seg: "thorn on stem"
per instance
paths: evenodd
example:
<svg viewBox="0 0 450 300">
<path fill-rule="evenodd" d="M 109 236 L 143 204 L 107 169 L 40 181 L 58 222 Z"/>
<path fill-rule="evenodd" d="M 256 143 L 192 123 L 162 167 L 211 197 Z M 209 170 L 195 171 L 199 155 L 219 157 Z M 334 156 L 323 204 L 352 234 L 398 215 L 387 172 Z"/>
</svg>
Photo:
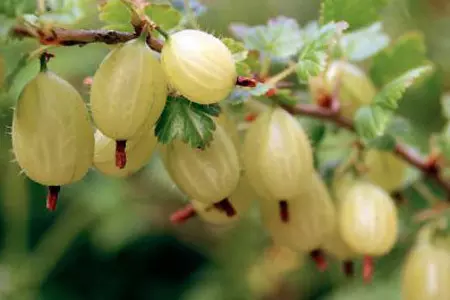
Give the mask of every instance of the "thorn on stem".
<svg viewBox="0 0 450 300">
<path fill-rule="evenodd" d="M 213 206 L 217 209 L 225 213 L 228 217 L 232 217 L 236 215 L 236 210 L 228 199 L 229 198 L 226 198 L 214 204 Z"/>
<path fill-rule="evenodd" d="M 363 279 L 365 283 L 369 283 L 372 281 L 374 269 L 374 262 L 372 257 L 370 256 L 364 256 L 363 261 Z"/>
<path fill-rule="evenodd" d="M 314 261 L 319 271 L 322 272 L 326 270 L 328 265 L 325 255 L 323 251 L 319 249 L 315 249 L 317 250 L 313 250 L 310 254 L 311 259 Z"/>
<path fill-rule="evenodd" d="M 46 206 L 49 211 L 55 211 L 56 209 L 57 204 L 60 190 L 60 186 L 48 186 L 48 190 Z"/>
<path fill-rule="evenodd" d="M 353 261 L 347 260 L 342 262 L 342 267 L 343 273 L 344 273 L 346 277 L 353 277 L 354 275 L 354 265 Z"/>
<path fill-rule="evenodd" d="M 283 200 L 279 201 L 279 206 L 280 218 L 282 222 L 287 223 L 289 222 L 289 214 L 288 203 L 286 200 Z"/>
<path fill-rule="evenodd" d="M 126 153 L 126 141 L 124 140 L 117 140 L 116 143 L 116 150 L 115 154 L 116 166 L 121 169 L 125 168 L 127 160 Z"/>
<path fill-rule="evenodd" d="M 197 214 L 192 204 L 187 204 L 186 206 L 178 210 L 171 214 L 170 219 L 170 221 L 174 224 L 181 224 L 185 222 L 191 218 L 197 215 Z"/>
</svg>

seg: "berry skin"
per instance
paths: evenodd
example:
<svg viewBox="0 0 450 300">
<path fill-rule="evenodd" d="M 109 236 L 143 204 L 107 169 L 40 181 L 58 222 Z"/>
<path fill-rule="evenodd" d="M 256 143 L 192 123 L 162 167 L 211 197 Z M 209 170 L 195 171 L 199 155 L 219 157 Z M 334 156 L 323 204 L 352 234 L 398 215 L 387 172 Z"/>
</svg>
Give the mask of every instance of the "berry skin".
<svg viewBox="0 0 450 300">
<path fill-rule="evenodd" d="M 219 102 L 228 96 L 234 87 L 237 77 L 235 62 L 230 50 L 218 39 L 212 35 L 201 31 L 188 29 L 180 31 L 170 36 L 170 37 L 163 47 L 161 55 L 161 61 L 170 84 L 180 93 L 191 101 L 201 104 L 209 104 Z"/>
<path fill-rule="evenodd" d="M 240 167 L 238 155 L 231 139 L 220 125 L 216 123 L 216 128 L 213 141 L 204 150 L 191 148 L 191 146 L 180 141 L 175 141 L 164 148 L 163 158 L 166 168 L 172 179 L 177 185 L 190 199 L 194 199 L 205 204 L 213 204 L 221 201 L 229 197 L 236 188 L 240 177 Z"/>
<path fill-rule="evenodd" d="M 302 267 L 305 262 L 304 256 L 288 248 L 275 245 L 272 245 L 250 265 L 246 271 L 246 279 L 248 286 L 254 297 L 254 299 L 260 299 L 269 294 L 274 294 L 288 275 L 292 272 Z"/>
<path fill-rule="evenodd" d="M 352 250 L 342 238 L 339 230 L 339 226 L 337 223 L 332 234 L 331 233 L 322 245 L 321 248 L 336 258 L 342 261 L 347 261 L 357 257 L 357 253 Z M 339 213 L 337 211 L 337 216 Z"/>
<path fill-rule="evenodd" d="M 285 200 L 287 202 L 288 216 L 287 221 L 280 217 L 279 208 L 279 204 L 275 201 L 264 199 L 261 203 L 261 211 L 263 223 L 270 234 L 275 244 L 288 247 L 294 250 L 304 252 L 309 252 L 318 249 L 333 231 L 335 224 L 335 208 L 325 185 L 319 175 L 315 171 L 309 176 L 310 180 L 304 180 L 303 192 L 295 197 Z"/>
<path fill-rule="evenodd" d="M 450 299 L 450 249 L 448 241 L 448 237 L 441 237 L 433 236 L 434 224 L 430 223 L 420 230 L 417 239 L 416 243 L 411 250 L 406 259 L 402 272 L 402 299 L 407 300 L 445 300 Z"/>
<path fill-rule="evenodd" d="M 306 134 L 298 121 L 288 113 L 280 108 L 275 108 L 260 114 L 256 120 L 251 124 L 246 135 L 243 148 L 244 164 L 245 169 L 250 182 L 254 188 L 259 193 L 261 197 L 271 199 L 277 202 L 281 200 L 294 198 L 299 195 L 306 186 L 304 181 L 310 178 L 313 171 L 313 161 L 311 145 Z"/>
<path fill-rule="evenodd" d="M 51 204 L 49 208 L 53 210 L 56 203 L 56 197 L 60 186 L 75 182 L 83 178 L 92 164 L 94 149 L 94 132 L 89 120 L 88 112 L 80 95 L 70 84 L 53 73 L 48 71 L 40 72 L 40 73 L 26 85 L 18 101 L 14 114 L 12 126 L 12 143 L 16 160 L 27 176 L 34 181 L 50 187 Z"/>
<path fill-rule="evenodd" d="M 407 167 L 407 164 L 390 152 L 386 152 L 370 149 L 365 153 L 364 160 L 364 164 L 367 168 L 366 177 L 372 182 L 387 191 L 392 192 L 398 189 L 402 186 L 404 180 Z"/>
<path fill-rule="evenodd" d="M 398 231 L 398 226 L 397 211 L 393 201 L 386 192 L 379 187 L 368 182 L 360 181 L 356 181 L 340 195 L 340 211 L 338 220 L 343 241 L 352 249 L 357 253 L 368 256 L 380 256 L 389 252 L 393 247 L 397 239 Z"/>
<path fill-rule="evenodd" d="M 256 194 L 255 193 L 249 184 L 245 176 L 241 176 L 241 178 L 236 188 L 229 198 L 228 197 L 230 203 L 236 211 L 236 214 L 232 216 L 227 216 L 226 212 L 223 211 L 210 204 L 208 205 L 193 199 L 191 202 L 197 213 L 200 218 L 209 223 L 219 225 L 229 224 L 235 222 L 240 219 L 242 215 L 246 213 L 250 207 L 252 203 L 256 198 Z"/>
<path fill-rule="evenodd" d="M 327 91 L 329 95 L 333 95 L 336 85 L 339 84 L 339 91 L 338 98 L 340 105 L 342 115 L 349 118 L 352 118 L 355 112 L 362 106 L 371 103 L 376 93 L 376 90 L 372 82 L 364 72 L 356 66 L 344 61 L 333 61 L 329 67 L 325 75 L 323 88 Z"/>
<path fill-rule="evenodd" d="M 129 140 L 127 144 L 127 152 L 128 160 L 126 166 L 121 169 L 116 167 L 114 155 L 116 148 L 116 142 L 103 134 L 98 129 L 95 134 L 95 143 L 94 166 L 103 174 L 115 177 L 127 177 L 138 171 L 148 163 L 152 155 L 157 144 L 157 140 L 153 133 L 152 126 L 147 125 L 134 137 Z"/>
<path fill-rule="evenodd" d="M 91 92 L 91 101 L 92 115 L 97 128 L 105 135 L 115 140 L 124 141 L 130 139 L 143 127 L 146 122 L 155 123 L 159 117 L 165 105 L 168 90 L 165 76 L 160 63 L 151 50 L 141 38 L 127 42 L 111 51 L 101 64 L 94 77 Z"/>
</svg>

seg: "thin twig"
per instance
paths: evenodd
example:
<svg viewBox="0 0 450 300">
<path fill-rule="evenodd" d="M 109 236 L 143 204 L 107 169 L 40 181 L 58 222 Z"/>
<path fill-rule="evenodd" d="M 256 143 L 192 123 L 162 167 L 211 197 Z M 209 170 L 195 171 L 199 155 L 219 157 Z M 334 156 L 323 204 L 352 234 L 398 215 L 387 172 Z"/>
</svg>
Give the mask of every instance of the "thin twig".
<svg viewBox="0 0 450 300">
<path fill-rule="evenodd" d="M 138 37 L 136 33 L 124 32 L 109 30 L 91 30 L 75 29 L 53 28 L 49 30 L 37 30 L 29 28 L 25 26 L 17 26 L 12 29 L 12 34 L 19 37 L 30 37 L 38 39 L 42 45 L 81 46 L 91 43 L 95 43 L 116 44 L 123 43 Z M 161 51 L 163 43 L 155 38 L 150 37 L 147 42 L 152 49 L 158 52 Z"/>
<path fill-rule="evenodd" d="M 408 146 L 397 142 L 393 151 L 396 155 L 413 166 L 422 171 L 424 175 L 433 180 L 446 192 L 447 196 L 450 196 L 450 184 L 442 176 L 438 169 L 434 164 L 430 164 L 429 160 L 420 156 Z M 281 105 L 285 110 L 294 115 L 305 115 L 310 116 L 327 121 L 331 121 L 341 127 L 351 131 L 355 131 L 355 128 L 351 120 L 335 113 L 333 110 L 319 107 L 311 104 L 298 104 L 294 106 Z M 446 198 L 450 202 L 450 197 Z"/>
</svg>

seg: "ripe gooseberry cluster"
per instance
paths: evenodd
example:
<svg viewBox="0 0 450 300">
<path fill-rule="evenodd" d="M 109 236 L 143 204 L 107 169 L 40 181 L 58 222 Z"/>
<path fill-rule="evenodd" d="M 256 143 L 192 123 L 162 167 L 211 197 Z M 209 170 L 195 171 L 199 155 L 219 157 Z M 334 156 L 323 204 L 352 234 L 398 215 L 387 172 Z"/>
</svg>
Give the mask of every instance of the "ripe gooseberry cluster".
<svg viewBox="0 0 450 300">
<path fill-rule="evenodd" d="M 392 249 L 397 239 L 397 210 L 388 193 L 398 188 L 402 183 L 406 166 L 391 154 L 371 149 L 364 154 L 364 162 L 368 169 L 364 177 L 356 178 L 348 174 L 335 178 L 331 194 L 313 164 L 313 151 L 307 135 L 298 120 L 279 107 L 271 107 L 256 117 L 246 133 L 242 144 L 233 121 L 224 113 L 215 120 L 214 139 L 207 148 L 195 149 L 178 139 L 163 147 L 162 158 L 171 179 L 189 197 L 193 208 L 200 217 L 208 223 L 223 224 L 233 223 L 248 211 L 254 199 L 258 199 L 262 222 L 276 246 L 289 252 L 311 253 L 322 269 L 325 265 L 321 250 L 343 261 L 347 271 L 351 271 L 351 260 L 364 256 L 364 279 L 371 279 L 373 257 L 384 255 Z M 17 105 L 12 125 L 13 148 L 18 163 L 30 179 L 49 187 L 48 208 L 54 210 L 60 186 L 80 180 L 92 166 L 104 174 L 117 177 L 129 176 L 144 166 L 149 160 L 157 145 L 153 129 L 165 106 L 169 93 L 176 93 L 198 104 L 218 103 L 232 91 L 237 77 L 233 56 L 221 41 L 209 34 L 196 30 L 184 30 L 169 36 L 159 59 L 146 43 L 146 29 L 141 36 L 113 49 L 104 60 L 94 76 L 90 100 L 94 129 L 89 119 L 89 113 L 78 92 L 68 83 L 47 69 L 47 57 L 42 55 L 40 73 L 25 86 Z M 333 62 L 326 75 L 311 81 L 311 91 L 319 93 L 314 97 L 323 106 L 337 84 L 337 80 L 343 80 L 339 94 L 343 116 L 351 117 L 361 105 L 370 103 L 376 90 L 362 71 L 344 62 Z M 414 270 L 422 266 L 414 249 L 405 268 Z M 441 253 L 438 243 L 428 243 L 427 253 Z M 435 275 L 448 280 L 447 273 L 438 271 Z M 405 276 L 405 284 L 414 280 Z M 352 88 L 359 86 L 366 94 Z M 273 272 L 278 276 L 283 270 Z M 430 291 L 425 286 L 423 294 Z"/>
<path fill-rule="evenodd" d="M 72 183 L 82 179 L 92 165 L 102 173 L 116 177 L 128 176 L 140 169 L 149 161 L 157 143 L 153 128 L 164 108 L 169 91 L 175 88 L 174 93 L 179 93 L 190 100 L 201 104 L 219 102 L 231 92 L 237 77 L 233 57 L 227 47 L 214 36 L 197 30 L 184 30 L 171 35 L 162 50 L 161 61 L 146 43 L 148 32 L 146 26 L 139 37 L 116 47 L 104 58 L 93 78 L 90 99 L 92 118 L 96 128 L 91 125 L 89 113 L 80 95 L 70 84 L 47 69 L 48 54 L 41 55 L 41 70 L 25 87 L 19 98 L 14 115 L 12 130 L 13 151 L 17 162 L 28 177 L 49 188 L 47 207 L 51 210 L 55 209 L 60 186 Z M 235 157 L 234 164 L 223 164 L 223 170 L 229 169 L 229 180 L 222 183 L 231 191 L 236 188 L 239 174 L 236 150 L 219 127 L 216 131 L 216 145 L 223 150 L 222 157 Z M 180 155 L 191 155 L 195 159 L 195 150 L 187 148 L 186 144 L 176 141 L 169 148 L 177 150 L 169 155 L 171 163 Z M 205 151 L 206 157 L 210 152 L 216 160 L 215 151 Z M 198 199 L 205 199 L 203 191 Z"/>
</svg>

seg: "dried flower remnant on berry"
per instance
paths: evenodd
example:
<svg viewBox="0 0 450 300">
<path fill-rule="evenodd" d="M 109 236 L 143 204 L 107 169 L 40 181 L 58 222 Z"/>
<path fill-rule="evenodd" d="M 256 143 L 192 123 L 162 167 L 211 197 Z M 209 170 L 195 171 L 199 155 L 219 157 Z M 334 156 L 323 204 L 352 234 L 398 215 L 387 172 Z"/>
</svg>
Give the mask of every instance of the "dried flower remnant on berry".
<svg viewBox="0 0 450 300">
<path fill-rule="evenodd" d="M 288 203 L 286 200 L 283 200 L 279 201 L 279 203 L 280 217 L 282 221 L 282 222 L 286 223 L 289 222 L 289 214 Z"/>
<path fill-rule="evenodd" d="M 214 207 L 224 212 L 229 217 L 236 215 L 236 211 L 233 206 L 227 198 L 224 199 L 216 203 L 214 203 Z"/>
<path fill-rule="evenodd" d="M 313 250 L 310 254 L 311 259 L 314 261 L 318 269 L 318 270 L 322 272 L 326 270 L 328 265 L 325 255 L 325 253 L 320 249 L 315 249 L 317 250 Z"/>
<path fill-rule="evenodd" d="M 349 260 L 347 260 L 342 262 L 342 269 L 344 274 L 348 277 L 353 277 L 355 272 L 354 269 L 354 262 Z"/>
<path fill-rule="evenodd" d="M 116 160 L 116 166 L 121 169 L 125 168 L 127 162 L 126 149 L 126 141 L 122 140 L 120 141 L 116 141 L 116 150 L 115 154 Z"/>
</svg>

